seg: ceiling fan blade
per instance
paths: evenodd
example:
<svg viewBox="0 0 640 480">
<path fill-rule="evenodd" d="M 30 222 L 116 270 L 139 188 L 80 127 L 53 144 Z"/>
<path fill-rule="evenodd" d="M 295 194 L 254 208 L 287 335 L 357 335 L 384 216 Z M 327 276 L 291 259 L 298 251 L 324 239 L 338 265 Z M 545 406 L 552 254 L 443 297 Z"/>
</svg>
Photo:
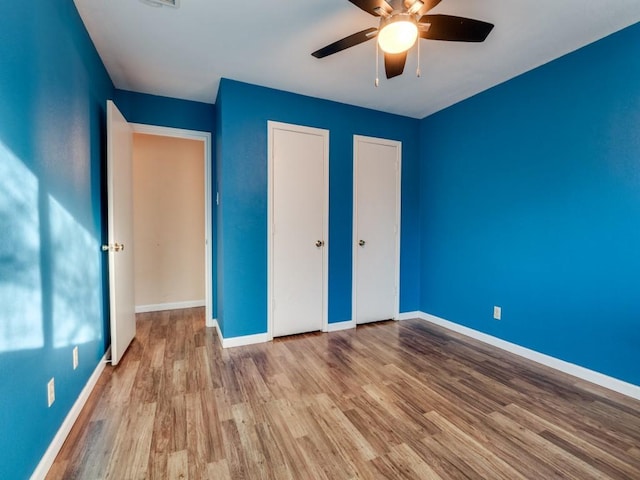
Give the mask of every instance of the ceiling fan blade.
<svg viewBox="0 0 640 480">
<path fill-rule="evenodd" d="M 374 16 L 380 16 L 377 9 L 379 8 L 388 13 L 391 13 L 392 9 L 390 5 L 384 0 L 349 0 L 350 2 L 366 12 Z"/>
<path fill-rule="evenodd" d="M 419 24 L 430 24 L 429 30 L 420 30 L 420 37 L 425 39 L 451 41 L 470 42 L 483 42 L 492 30 L 494 25 L 489 23 L 473 19 L 448 15 L 434 14 L 436 15 L 424 15 L 419 20 Z"/>
<path fill-rule="evenodd" d="M 389 79 L 402 74 L 405 66 L 407 55 L 407 50 L 405 52 L 394 54 L 385 53 L 384 57 L 385 61 L 385 70 L 387 79 Z"/>
<path fill-rule="evenodd" d="M 312 53 L 313 56 L 317 58 L 323 58 L 359 44 L 369 40 L 376 36 L 378 29 L 376 28 L 368 28 L 368 29 L 358 32 L 335 42 L 328 45 Z"/>
</svg>

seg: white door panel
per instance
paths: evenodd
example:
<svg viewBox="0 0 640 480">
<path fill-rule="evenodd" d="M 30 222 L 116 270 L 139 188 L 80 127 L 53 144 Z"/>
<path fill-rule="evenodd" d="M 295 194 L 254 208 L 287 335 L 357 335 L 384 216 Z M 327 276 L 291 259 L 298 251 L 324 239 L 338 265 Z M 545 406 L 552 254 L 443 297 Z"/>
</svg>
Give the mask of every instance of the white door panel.
<svg viewBox="0 0 640 480">
<path fill-rule="evenodd" d="M 326 262 L 327 156 L 328 131 L 291 126 L 270 122 L 270 214 L 271 238 L 270 255 L 271 284 L 270 295 L 270 311 L 273 336 L 281 336 L 324 329 L 326 313 Z"/>
<path fill-rule="evenodd" d="M 133 235 L 132 182 L 132 148 L 133 132 L 130 126 L 113 102 L 107 101 L 107 144 L 108 235 L 109 281 L 111 347 L 111 363 L 116 366 L 136 334 L 135 305 L 133 275 Z"/>
<path fill-rule="evenodd" d="M 355 322 L 360 323 L 395 318 L 398 313 L 399 238 L 400 186 L 400 174 L 401 144 L 397 142 L 357 136 L 354 139 L 354 295 L 353 305 Z"/>
</svg>

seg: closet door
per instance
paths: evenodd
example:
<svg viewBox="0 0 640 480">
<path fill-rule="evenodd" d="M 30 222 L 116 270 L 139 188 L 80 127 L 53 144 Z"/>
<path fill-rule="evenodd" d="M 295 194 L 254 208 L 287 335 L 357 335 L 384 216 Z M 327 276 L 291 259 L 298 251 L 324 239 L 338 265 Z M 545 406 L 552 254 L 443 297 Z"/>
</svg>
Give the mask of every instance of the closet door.
<svg viewBox="0 0 640 480">
<path fill-rule="evenodd" d="M 354 187 L 353 318 L 357 323 L 363 323 L 396 318 L 399 311 L 399 251 L 401 142 L 358 136 L 354 136 Z"/>
<path fill-rule="evenodd" d="M 273 337 L 325 329 L 327 310 L 327 274 L 328 252 L 327 244 L 328 202 L 328 131 L 273 122 L 269 122 L 269 218 L 270 232 L 269 253 L 270 265 L 269 296 L 270 330 Z"/>
</svg>

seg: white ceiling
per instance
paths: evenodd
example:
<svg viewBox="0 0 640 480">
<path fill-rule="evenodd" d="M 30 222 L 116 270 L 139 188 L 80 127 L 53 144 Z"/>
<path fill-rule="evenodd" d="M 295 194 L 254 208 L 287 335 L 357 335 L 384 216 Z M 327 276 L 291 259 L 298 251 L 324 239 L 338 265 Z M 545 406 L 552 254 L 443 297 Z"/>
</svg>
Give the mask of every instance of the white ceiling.
<svg viewBox="0 0 640 480">
<path fill-rule="evenodd" d="M 370 41 L 321 60 L 311 57 L 311 52 L 352 33 L 377 25 L 378 21 L 346 0 L 247 0 L 241 1 L 181 0 L 179 8 L 154 8 L 138 0 L 73 0 L 116 87 L 122 89 L 214 104 L 221 77 L 417 118 L 421 118 L 628 26 L 640 22 L 640 0 L 444 0 L 428 13 L 443 13 L 473 18 L 496 24 L 485 43 L 459 43 L 421 40 L 421 78 L 415 76 L 417 52 L 415 48 L 411 51 L 403 76 L 388 80 L 384 76 L 384 66 L 380 63 L 380 87 L 375 87 L 375 40 Z"/>
</svg>

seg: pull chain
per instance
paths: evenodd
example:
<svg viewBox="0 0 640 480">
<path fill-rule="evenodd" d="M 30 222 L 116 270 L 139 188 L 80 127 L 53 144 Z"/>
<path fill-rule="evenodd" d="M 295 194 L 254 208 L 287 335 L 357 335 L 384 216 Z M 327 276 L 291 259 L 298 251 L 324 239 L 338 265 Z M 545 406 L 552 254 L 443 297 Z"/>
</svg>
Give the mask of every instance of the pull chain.
<svg viewBox="0 0 640 480">
<path fill-rule="evenodd" d="M 376 38 L 376 68 L 375 87 L 379 87 L 379 44 Z"/>
<path fill-rule="evenodd" d="M 417 43 L 418 41 L 417 51 L 418 55 L 417 66 L 416 74 L 419 79 L 421 77 L 420 58 L 421 60 L 420 50 L 420 46 L 421 42 L 419 37 Z"/>
</svg>

